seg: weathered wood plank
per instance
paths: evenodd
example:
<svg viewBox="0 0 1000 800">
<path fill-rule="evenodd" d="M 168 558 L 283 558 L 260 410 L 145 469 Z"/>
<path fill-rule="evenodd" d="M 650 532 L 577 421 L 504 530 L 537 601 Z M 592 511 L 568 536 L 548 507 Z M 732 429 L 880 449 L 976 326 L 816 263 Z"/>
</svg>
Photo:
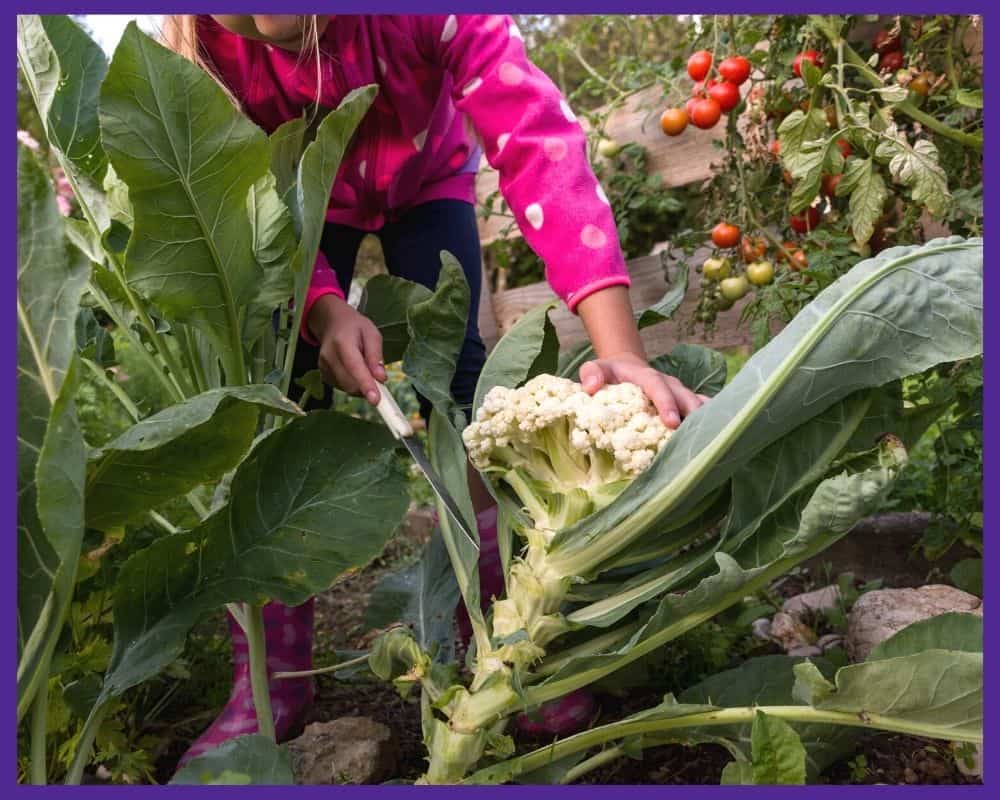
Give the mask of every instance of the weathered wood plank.
<svg viewBox="0 0 1000 800">
<path fill-rule="evenodd" d="M 677 343 L 683 341 L 705 344 L 718 348 L 749 345 L 749 331 L 737 325 L 741 310 L 747 299 L 741 300 L 729 311 L 719 316 L 717 327 L 709 339 L 700 329 L 688 336 L 687 328 L 695 313 L 700 292 L 699 285 L 700 276 L 693 268 L 711 253 L 708 248 L 697 252 L 689 262 L 690 275 L 686 296 L 674 319 L 648 328 L 641 332 L 644 344 L 650 357 L 666 353 Z M 634 309 L 646 308 L 659 300 L 670 289 L 660 254 L 633 260 L 627 263 L 632 281 L 630 295 Z M 547 283 L 537 283 L 494 294 L 493 302 L 499 332 L 502 336 L 528 309 L 556 298 Z M 560 304 L 552 313 L 550 317 L 557 330 L 562 347 L 566 347 L 588 338 L 586 331 L 579 317 Z M 667 262 L 667 273 L 672 276 L 676 275 L 677 262 Z"/>
</svg>

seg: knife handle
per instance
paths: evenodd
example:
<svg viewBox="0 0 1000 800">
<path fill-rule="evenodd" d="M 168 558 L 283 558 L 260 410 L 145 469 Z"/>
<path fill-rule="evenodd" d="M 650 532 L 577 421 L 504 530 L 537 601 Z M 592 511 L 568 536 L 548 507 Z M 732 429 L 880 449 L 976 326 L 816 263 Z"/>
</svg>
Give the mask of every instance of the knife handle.
<svg viewBox="0 0 1000 800">
<path fill-rule="evenodd" d="M 380 392 L 380 400 L 376 408 L 395 438 L 410 437 L 415 434 L 412 426 L 385 385 L 376 381 Z"/>
</svg>

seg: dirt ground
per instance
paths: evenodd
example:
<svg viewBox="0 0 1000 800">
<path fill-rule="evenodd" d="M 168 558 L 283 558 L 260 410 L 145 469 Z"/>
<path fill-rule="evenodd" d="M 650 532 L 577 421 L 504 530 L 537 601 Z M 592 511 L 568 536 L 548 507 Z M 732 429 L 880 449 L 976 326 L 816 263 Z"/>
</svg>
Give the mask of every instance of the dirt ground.
<svg viewBox="0 0 1000 800">
<path fill-rule="evenodd" d="M 390 727 L 398 738 L 400 759 L 396 780 L 411 781 L 424 772 L 426 765 L 417 697 L 403 700 L 390 685 L 375 682 L 343 681 L 329 675 L 317 678 L 317 697 L 303 724 L 350 716 L 368 716 Z M 855 755 L 830 767 L 822 777 L 823 782 L 838 784 L 957 784 L 982 783 L 961 775 L 946 747 L 941 743 L 893 734 L 877 734 L 863 741 Z M 366 647 L 364 617 L 368 596 L 381 576 L 415 558 L 430 532 L 427 520 L 418 518 L 389 544 L 382 556 L 366 568 L 348 576 L 318 598 L 316 609 L 316 653 Z M 723 768 L 731 757 L 722 746 L 709 744 L 692 747 L 669 745 L 644 750 L 641 760 L 622 758 L 585 775 L 581 783 L 625 785 L 652 784 L 691 785 L 718 785 Z M 658 691 L 633 691 L 626 699 L 597 696 L 598 701 L 604 700 L 600 724 L 657 704 L 662 698 Z M 802 588 L 800 579 L 793 576 L 777 589 L 778 595 L 793 594 Z M 175 760 L 187 744 L 177 741 L 164 758 Z M 519 751 L 527 752 L 545 742 L 518 741 Z"/>
</svg>

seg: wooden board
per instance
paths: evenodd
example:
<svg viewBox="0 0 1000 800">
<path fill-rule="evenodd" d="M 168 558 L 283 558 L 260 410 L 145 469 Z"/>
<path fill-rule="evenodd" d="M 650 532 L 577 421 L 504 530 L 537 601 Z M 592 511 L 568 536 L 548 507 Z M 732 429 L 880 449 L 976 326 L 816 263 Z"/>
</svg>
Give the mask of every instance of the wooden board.
<svg viewBox="0 0 1000 800">
<path fill-rule="evenodd" d="M 690 273 L 686 296 L 674 319 L 645 329 L 641 333 L 648 356 L 653 357 L 667 352 L 676 344 L 682 341 L 704 344 L 717 348 L 749 345 L 749 331 L 736 325 L 746 300 L 739 301 L 730 311 L 720 314 L 716 329 L 710 339 L 699 329 L 689 336 L 686 328 L 694 316 L 700 293 L 699 285 L 700 276 L 693 267 L 711 253 L 707 249 L 695 253 L 689 264 Z M 678 268 L 677 263 L 667 260 L 665 272 L 663 255 L 653 255 L 629 261 L 627 265 L 632 282 L 630 295 L 634 309 L 646 308 L 657 302 L 670 288 L 672 281 L 668 281 L 667 274 L 674 277 Z M 528 309 L 557 298 L 546 283 L 537 283 L 496 294 L 493 299 L 498 331 L 502 336 Z M 568 311 L 564 304 L 560 304 L 550 315 L 563 348 L 588 338 L 582 322 L 578 316 Z"/>
</svg>

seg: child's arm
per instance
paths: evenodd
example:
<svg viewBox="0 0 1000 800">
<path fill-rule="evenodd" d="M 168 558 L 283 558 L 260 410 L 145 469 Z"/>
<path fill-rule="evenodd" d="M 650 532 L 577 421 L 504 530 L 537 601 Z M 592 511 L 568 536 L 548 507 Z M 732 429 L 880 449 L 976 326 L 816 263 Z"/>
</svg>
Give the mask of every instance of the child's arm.
<svg viewBox="0 0 1000 800">
<path fill-rule="evenodd" d="M 499 171 L 499 186 L 527 242 L 543 260 L 550 285 L 571 310 L 580 314 L 599 359 L 583 366 L 580 377 L 587 391 L 596 391 L 607 382 L 630 381 L 642 387 L 668 425 L 677 426 L 680 417 L 697 408 L 706 399 L 689 391 L 680 382 L 649 367 L 634 319 L 627 290 L 630 283 L 610 205 L 591 168 L 586 149 L 586 137 L 565 99 L 550 79 L 530 62 L 516 26 L 508 16 L 436 16 L 415 18 L 419 38 L 429 53 L 440 60 L 453 76 L 455 107 L 467 114 L 481 138 L 488 161 Z"/>
</svg>

